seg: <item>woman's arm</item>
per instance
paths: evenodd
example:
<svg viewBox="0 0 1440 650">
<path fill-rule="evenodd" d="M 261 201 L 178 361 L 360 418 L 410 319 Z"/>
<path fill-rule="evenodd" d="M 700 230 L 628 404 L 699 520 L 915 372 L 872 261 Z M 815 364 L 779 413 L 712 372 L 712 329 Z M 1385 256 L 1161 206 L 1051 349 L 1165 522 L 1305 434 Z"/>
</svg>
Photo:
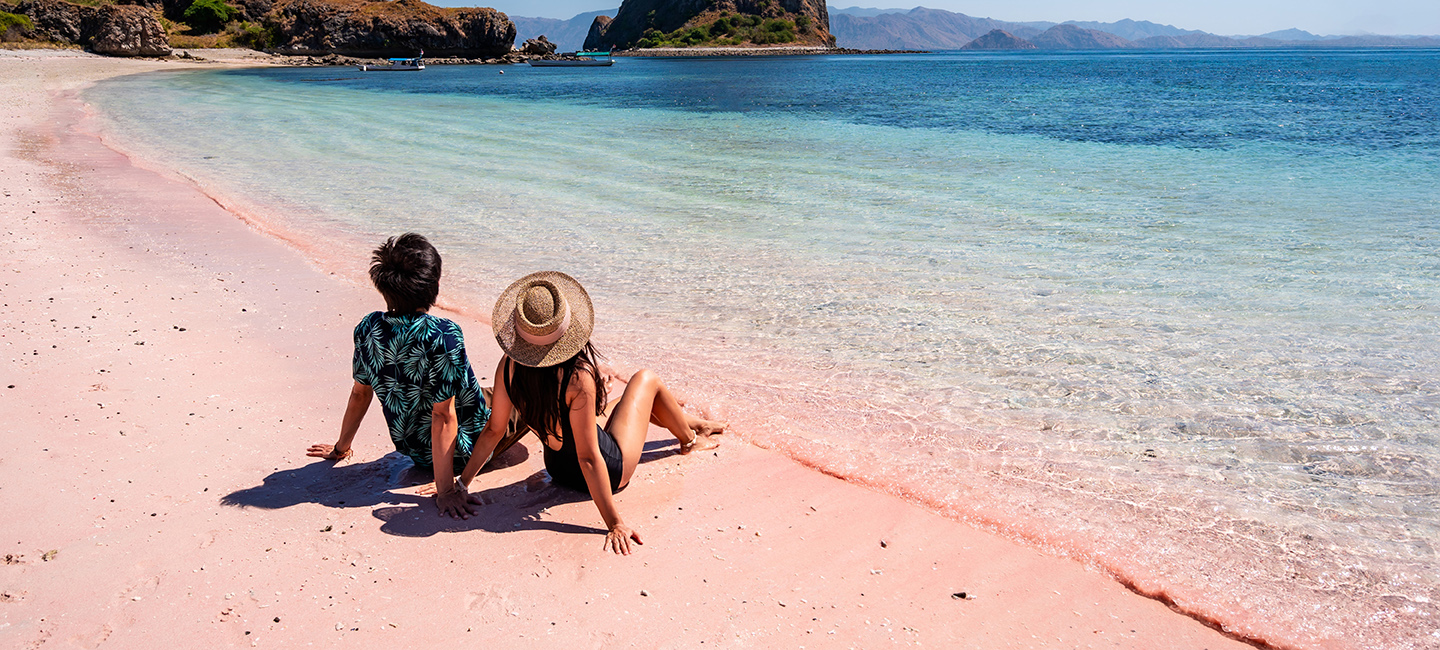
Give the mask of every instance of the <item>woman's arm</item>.
<svg viewBox="0 0 1440 650">
<path fill-rule="evenodd" d="M 430 487 L 434 489 L 437 507 L 443 515 L 465 519 L 476 514 L 473 506 L 481 505 L 479 499 L 469 493 L 468 486 L 490 458 L 495 448 L 506 433 L 512 407 L 504 388 L 500 372 L 507 359 L 501 358 L 501 368 L 497 368 L 495 385 L 492 397 L 491 414 L 473 447 L 471 456 L 459 477 L 451 478 L 448 468 L 443 475 L 437 466 L 435 473 L 435 482 Z M 429 494 L 429 489 L 421 488 L 420 494 Z"/>
<path fill-rule="evenodd" d="M 357 381 L 353 384 L 342 421 L 339 439 L 333 446 L 321 444 L 312 445 L 307 451 L 307 456 L 338 460 L 351 457 L 353 440 L 373 398 L 373 388 Z"/>
<path fill-rule="evenodd" d="M 608 529 L 605 548 L 627 555 L 631 553 L 631 540 L 637 544 L 643 544 L 638 533 L 623 522 L 615 505 L 607 467 L 599 447 L 595 409 L 596 387 L 592 378 L 588 373 L 578 372 L 573 375 L 578 388 L 570 398 L 569 416 L 579 466 L 585 478 L 588 489 Z"/>
<path fill-rule="evenodd" d="M 504 366 L 509 360 L 503 356 L 495 373 L 490 416 L 484 428 L 475 443 L 471 457 L 458 479 L 459 486 L 467 489 L 492 454 L 495 448 L 506 434 L 512 415 L 513 407 L 502 379 Z"/>
</svg>

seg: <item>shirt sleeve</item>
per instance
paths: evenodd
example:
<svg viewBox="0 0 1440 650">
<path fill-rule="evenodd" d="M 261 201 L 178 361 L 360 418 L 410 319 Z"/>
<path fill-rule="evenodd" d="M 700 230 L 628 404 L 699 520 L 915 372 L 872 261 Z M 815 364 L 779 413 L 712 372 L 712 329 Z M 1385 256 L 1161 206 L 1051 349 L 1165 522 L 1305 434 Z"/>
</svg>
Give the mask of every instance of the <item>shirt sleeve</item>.
<svg viewBox="0 0 1440 650">
<path fill-rule="evenodd" d="M 462 330 L 452 322 L 446 321 L 439 329 L 435 342 L 431 347 L 430 370 L 429 382 L 431 386 L 432 403 L 439 403 L 459 395 L 464 388 L 469 363 L 464 344 Z"/>
<path fill-rule="evenodd" d="M 371 316 L 367 316 L 355 327 L 353 335 L 354 345 L 354 351 L 352 357 L 352 376 L 355 381 L 366 386 L 373 386 L 375 382 L 372 359 L 368 345 L 375 325 Z"/>
</svg>

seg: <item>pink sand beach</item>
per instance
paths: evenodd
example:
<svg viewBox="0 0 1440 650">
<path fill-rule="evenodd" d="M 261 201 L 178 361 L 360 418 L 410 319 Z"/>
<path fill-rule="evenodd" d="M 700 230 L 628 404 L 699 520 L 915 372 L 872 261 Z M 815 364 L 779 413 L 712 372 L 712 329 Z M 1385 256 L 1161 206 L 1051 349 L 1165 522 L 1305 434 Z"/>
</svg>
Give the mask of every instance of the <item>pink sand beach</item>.
<svg viewBox="0 0 1440 650">
<path fill-rule="evenodd" d="M 0 648 L 276 647 L 429 647 L 500 642 L 501 647 L 653 647 L 1230 648 L 1262 644 L 1230 637 L 1077 562 L 1056 557 L 813 470 L 746 442 L 745 430 L 729 433 L 718 451 L 679 457 L 672 437 L 656 428 L 633 485 L 616 498 L 646 544 L 628 558 L 603 552 L 604 526 L 588 498 L 547 485 L 538 441 L 531 437 L 496 460 L 475 482 L 486 505 L 465 522 L 442 518 L 414 486 L 427 480 L 392 450 L 378 409 L 372 409 L 346 463 L 306 458 L 308 444 L 334 442 L 350 381 L 351 330 L 360 317 L 384 304 L 363 279 L 324 272 L 298 248 L 227 211 L 196 187 L 163 171 L 163 161 L 136 162 L 109 148 L 84 125 L 76 89 L 106 77 L 198 64 L 119 60 L 65 52 L 0 53 L 0 199 L 5 251 L 0 258 L 0 410 L 4 415 L 0 460 Z M 487 323 L 442 311 L 465 329 L 477 375 L 488 385 L 499 354 Z"/>
</svg>

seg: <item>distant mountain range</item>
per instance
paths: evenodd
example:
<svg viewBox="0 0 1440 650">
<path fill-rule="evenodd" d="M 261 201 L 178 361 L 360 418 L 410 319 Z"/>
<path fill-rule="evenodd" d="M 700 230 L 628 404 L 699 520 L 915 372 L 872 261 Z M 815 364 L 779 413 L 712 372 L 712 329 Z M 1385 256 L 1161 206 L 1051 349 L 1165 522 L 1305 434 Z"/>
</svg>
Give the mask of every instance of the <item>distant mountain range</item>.
<svg viewBox="0 0 1440 650">
<path fill-rule="evenodd" d="M 832 32 L 840 47 L 863 49 L 910 49 L 933 50 L 988 49 L 1040 49 L 1167 49 L 1192 48 L 1304 47 L 1440 47 L 1440 36 L 1321 36 L 1299 29 L 1288 29 L 1255 36 L 1223 36 L 1145 21 L 1125 20 L 1107 23 L 1089 21 L 1045 22 L 1011 22 L 922 7 L 912 9 L 838 8 L 828 7 Z M 619 8 L 581 14 L 567 20 L 510 16 L 517 29 L 516 44 L 543 34 L 562 51 L 580 50 L 596 15 L 615 16 Z M 996 30 L 1005 32 L 969 48 L 965 47 L 973 41 Z"/>
<path fill-rule="evenodd" d="M 909 10 L 851 7 L 828 7 L 832 33 L 841 47 L 865 49 L 911 49 L 944 50 L 962 49 L 973 40 L 997 30 L 1004 32 L 969 49 L 1016 49 L 999 47 L 1007 42 L 1023 50 L 1019 43 L 1028 43 L 1039 49 L 1133 49 L 1284 47 L 1440 47 L 1440 36 L 1320 36 L 1298 29 L 1290 29 L 1257 36 L 1222 36 L 1145 21 L 1124 20 L 1108 23 L 1082 21 L 1052 22 L 1010 22 L 921 7 Z"/>
<path fill-rule="evenodd" d="M 515 42 L 517 46 L 528 40 L 543 35 L 550 41 L 557 45 L 557 50 L 563 52 L 578 51 L 582 48 L 595 17 L 603 15 L 613 18 L 619 13 L 618 8 L 606 10 L 583 13 L 567 20 L 548 18 L 509 16 L 515 24 L 517 32 Z"/>
</svg>

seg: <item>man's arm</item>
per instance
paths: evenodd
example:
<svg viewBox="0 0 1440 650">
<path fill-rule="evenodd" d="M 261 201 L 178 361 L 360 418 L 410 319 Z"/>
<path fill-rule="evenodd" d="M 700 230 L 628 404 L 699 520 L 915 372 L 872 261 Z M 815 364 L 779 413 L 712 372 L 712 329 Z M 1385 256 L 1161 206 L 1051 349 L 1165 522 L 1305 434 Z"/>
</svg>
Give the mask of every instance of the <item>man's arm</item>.
<svg viewBox="0 0 1440 650">
<path fill-rule="evenodd" d="M 307 451 L 307 456 L 338 460 L 351 457 L 353 440 L 373 398 L 373 388 L 357 381 L 353 384 L 342 421 L 339 439 L 333 446 L 321 444 L 312 445 Z"/>
<path fill-rule="evenodd" d="M 465 491 L 457 488 L 455 484 L 453 463 L 458 434 L 458 418 L 455 408 L 455 400 L 453 397 L 432 406 L 431 449 L 436 502 L 441 515 L 464 516 L 471 514 L 466 507 L 467 500 Z"/>
</svg>

